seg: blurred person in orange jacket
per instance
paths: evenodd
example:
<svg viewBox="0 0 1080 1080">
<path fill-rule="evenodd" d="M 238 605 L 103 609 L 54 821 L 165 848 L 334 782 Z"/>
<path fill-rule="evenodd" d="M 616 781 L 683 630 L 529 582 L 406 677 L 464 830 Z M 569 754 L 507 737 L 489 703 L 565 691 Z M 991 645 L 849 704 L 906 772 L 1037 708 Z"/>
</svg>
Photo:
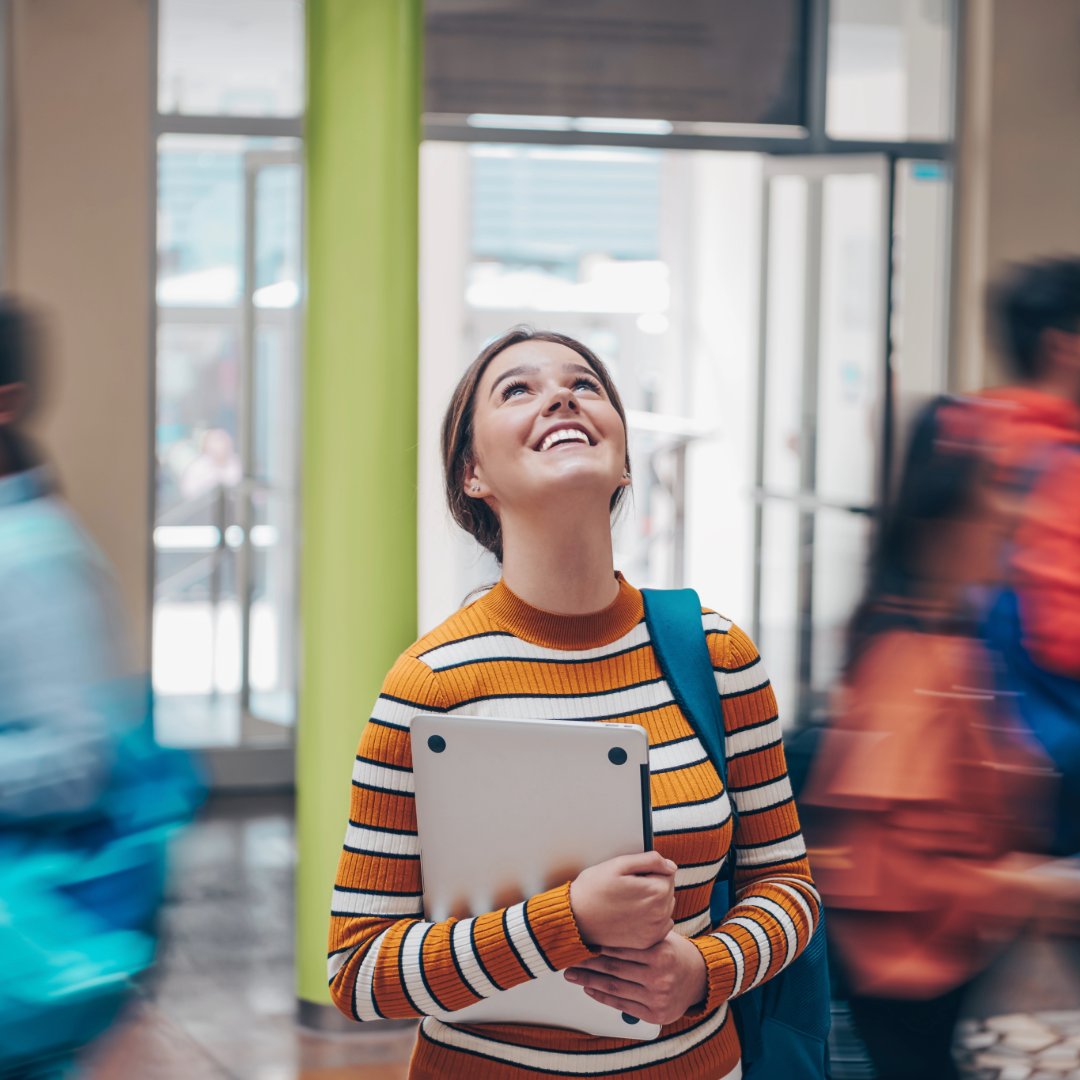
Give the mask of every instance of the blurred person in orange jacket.
<svg viewBox="0 0 1080 1080">
<path fill-rule="evenodd" d="M 982 438 L 994 460 L 994 484 L 1012 503 L 1017 516 L 1006 580 L 1017 593 L 1024 646 L 1034 661 L 1049 672 L 1080 679 L 1080 257 L 1048 259 L 1014 267 L 990 292 L 991 314 L 1005 353 L 1020 383 L 985 391 L 976 399 L 981 406 Z"/>
<path fill-rule="evenodd" d="M 953 1032 L 966 988 L 1017 930 L 1041 896 L 1061 887 L 1031 872 L 1035 857 L 1023 853 L 1040 845 L 1040 826 L 1053 784 L 1047 761 L 994 689 L 989 655 L 979 637 L 973 587 L 993 580 L 1009 520 L 988 481 L 989 467 L 978 437 L 978 410 L 960 401 L 941 399 L 925 409 L 915 424 L 896 501 L 881 531 L 864 601 L 853 619 L 845 684 L 837 696 L 833 725 L 824 732 L 803 796 L 817 875 L 830 920 L 830 939 L 856 1024 L 881 1079 L 956 1077 L 951 1051 Z"/>
</svg>

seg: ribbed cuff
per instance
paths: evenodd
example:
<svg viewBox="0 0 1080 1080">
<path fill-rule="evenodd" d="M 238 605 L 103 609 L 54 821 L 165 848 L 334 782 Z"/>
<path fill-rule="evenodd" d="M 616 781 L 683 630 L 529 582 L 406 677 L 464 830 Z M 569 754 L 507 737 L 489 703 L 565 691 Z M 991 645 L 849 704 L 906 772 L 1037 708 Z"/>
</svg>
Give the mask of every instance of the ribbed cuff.
<svg viewBox="0 0 1080 1080">
<path fill-rule="evenodd" d="M 704 1013 L 711 1012 L 730 1000 L 735 991 L 736 970 L 730 951 L 725 945 L 712 935 L 704 935 L 689 939 L 703 954 L 707 968 L 708 994 L 703 1007 L 694 1011 Z"/>
<path fill-rule="evenodd" d="M 570 902 L 570 882 L 532 897 L 526 906 L 528 921 L 539 947 L 550 964 L 557 970 L 564 970 L 594 955 L 594 951 L 583 941 Z"/>
</svg>

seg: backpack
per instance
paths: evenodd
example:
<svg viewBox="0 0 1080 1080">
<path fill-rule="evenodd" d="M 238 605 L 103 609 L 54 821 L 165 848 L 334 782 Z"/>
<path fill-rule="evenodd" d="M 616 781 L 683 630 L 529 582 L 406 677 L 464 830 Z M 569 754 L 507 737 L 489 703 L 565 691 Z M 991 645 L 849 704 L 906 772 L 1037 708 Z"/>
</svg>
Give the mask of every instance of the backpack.
<svg viewBox="0 0 1080 1080">
<path fill-rule="evenodd" d="M 114 685 L 102 707 L 110 709 L 117 731 L 111 775 L 95 805 L 72 818 L 7 832 L 0 839 L 0 1078 L 25 1076 L 50 1065 L 57 1067 L 110 1026 L 131 995 L 135 979 L 153 964 L 157 941 L 156 917 L 164 894 L 167 841 L 193 814 L 205 795 L 205 783 L 188 753 L 160 747 L 153 738 L 151 717 L 139 688 Z"/>
<path fill-rule="evenodd" d="M 805 950 L 788 967 L 768 981 L 730 1002 L 741 1043 L 743 1080 L 828 1080 L 830 1074 L 828 1040 L 831 1018 L 830 984 L 823 914 Z M 694 590 L 647 590 L 643 591 L 646 622 L 659 665 L 679 707 L 695 731 L 727 790 L 727 772 L 722 711 L 702 625 L 700 600 Z M 724 920 L 734 898 L 734 867 L 736 850 L 733 846 L 720 876 L 716 880 L 710 900 L 713 926 Z M 732 799 L 732 813 L 737 826 L 736 810 Z"/>
<path fill-rule="evenodd" d="M 1051 853 L 1067 857 L 1080 852 L 1080 681 L 1048 671 L 1035 663 L 1024 646 L 1019 601 L 1013 589 L 1002 589 L 991 603 L 984 627 L 984 639 L 999 657 L 997 685 L 1013 702 L 1021 720 L 1047 754 L 1060 776 L 1056 804 L 1053 811 Z"/>
</svg>

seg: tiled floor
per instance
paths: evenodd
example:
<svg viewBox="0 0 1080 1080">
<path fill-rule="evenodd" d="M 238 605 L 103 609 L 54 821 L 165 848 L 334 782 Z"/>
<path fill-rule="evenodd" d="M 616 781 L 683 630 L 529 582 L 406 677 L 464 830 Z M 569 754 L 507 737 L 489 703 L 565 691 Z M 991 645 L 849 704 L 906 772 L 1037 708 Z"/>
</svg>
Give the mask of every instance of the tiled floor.
<svg viewBox="0 0 1080 1080">
<path fill-rule="evenodd" d="M 297 1027 L 293 958 L 293 821 L 291 797 L 217 799 L 176 845 L 171 893 L 165 913 L 162 960 L 145 998 L 133 1010 L 132 1017 L 96 1050 L 90 1074 L 93 1080 L 389 1080 L 403 1079 L 413 1038 L 412 1031 L 316 1036 Z"/>
<path fill-rule="evenodd" d="M 321 1036 L 301 1030 L 295 1020 L 293 909 L 293 821 L 291 797 L 217 799 L 176 845 L 173 882 L 164 920 L 163 958 L 144 999 L 133 1008 L 130 1018 L 95 1050 L 88 1074 L 92 1080 L 403 1080 L 413 1039 L 412 1030 Z M 965 1056 L 978 1080 L 1080 1076 L 1080 1051 L 1068 1057 L 1080 1042 L 1080 940 L 1027 942 L 1011 951 L 968 1003 L 962 1042 L 972 1041 Z M 855 1059 L 838 1063 L 837 1077 L 868 1076 Z"/>
</svg>

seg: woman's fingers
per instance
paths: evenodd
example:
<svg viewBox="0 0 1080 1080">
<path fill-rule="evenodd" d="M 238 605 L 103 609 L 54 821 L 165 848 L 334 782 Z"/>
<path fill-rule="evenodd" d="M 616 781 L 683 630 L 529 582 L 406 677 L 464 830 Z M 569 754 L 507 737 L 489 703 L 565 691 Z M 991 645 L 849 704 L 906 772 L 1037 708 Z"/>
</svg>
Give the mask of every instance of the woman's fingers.
<svg viewBox="0 0 1080 1080">
<path fill-rule="evenodd" d="M 596 1001 L 647 1022 L 654 1023 L 652 1011 L 644 1004 L 596 989 L 589 987 L 585 987 L 585 993 Z"/>
<path fill-rule="evenodd" d="M 647 994 L 647 988 L 639 983 L 623 979 L 616 975 L 577 967 L 569 969 L 564 973 L 564 978 L 571 983 L 582 986 L 588 991 L 597 991 L 609 996 L 636 1002 L 640 1008 L 643 1004 L 642 1000 Z"/>
<path fill-rule="evenodd" d="M 614 976 L 626 981 L 644 985 L 649 969 L 642 964 L 627 961 L 610 956 L 605 953 L 588 959 L 574 966 L 570 971 L 590 971 Z"/>
</svg>

